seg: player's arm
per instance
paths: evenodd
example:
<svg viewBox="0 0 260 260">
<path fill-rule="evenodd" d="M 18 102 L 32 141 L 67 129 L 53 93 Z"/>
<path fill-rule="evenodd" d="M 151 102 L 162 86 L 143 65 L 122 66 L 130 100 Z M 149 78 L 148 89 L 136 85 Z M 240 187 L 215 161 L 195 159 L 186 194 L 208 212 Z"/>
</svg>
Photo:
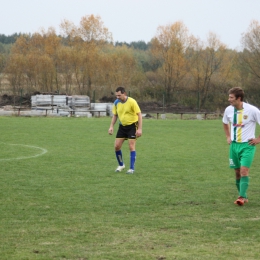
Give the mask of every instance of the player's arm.
<svg viewBox="0 0 260 260">
<path fill-rule="evenodd" d="M 111 122 L 108 132 L 111 136 L 113 134 L 114 126 L 115 122 L 116 124 L 117 118 L 118 116 L 113 114 L 111 121 Z"/>
<path fill-rule="evenodd" d="M 223 126 L 226 137 L 227 143 L 230 144 L 231 142 L 230 131 L 229 124 L 227 124 L 223 123 Z"/>
<path fill-rule="evenodd" d="M 139 137 L 142 135 L 142 115 L 140 111 L 137 115 L 138 115 L 138 128 L 136 132 L 136 136 Z"/>
<path fill-rule="evenodd" d="M 253 139 L 249 139 L 249 144 L 252 145 L 256 145 L 260 143 L 260 136 L 258 136 L 258 137 Z"/>
<path fill-rule="evenodd" d="M 249 142 L 250 145 L 255 145 L 260 143 L 260 134 L 259 136 L 253 139 L 250 139 Z M 255 111 L 256 109 L 256 113 L 255 117 L 258 124 L 260 125 L 260 112 L 256 107 Z"/>
</svg>

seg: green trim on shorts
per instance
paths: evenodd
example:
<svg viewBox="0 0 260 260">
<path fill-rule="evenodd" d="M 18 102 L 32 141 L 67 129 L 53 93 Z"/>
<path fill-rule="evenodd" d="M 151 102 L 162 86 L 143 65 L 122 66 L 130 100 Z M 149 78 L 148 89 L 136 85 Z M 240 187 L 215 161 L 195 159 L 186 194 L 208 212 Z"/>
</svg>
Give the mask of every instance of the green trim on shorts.
<svg viewBox="0 0 260 260">
<path fill-rule="evenodd" d="M 250 146 L 248 142 L 240 143 L 238 143 L 233 141 L 230 145 L 229 158 L 229 167 L 233 169 L 236 169 L 241 167 L 242 166 L 249 168 L 252 164 L 254 157 L 256 149 L 256 146 L 251 145 Z"/>
</svg>

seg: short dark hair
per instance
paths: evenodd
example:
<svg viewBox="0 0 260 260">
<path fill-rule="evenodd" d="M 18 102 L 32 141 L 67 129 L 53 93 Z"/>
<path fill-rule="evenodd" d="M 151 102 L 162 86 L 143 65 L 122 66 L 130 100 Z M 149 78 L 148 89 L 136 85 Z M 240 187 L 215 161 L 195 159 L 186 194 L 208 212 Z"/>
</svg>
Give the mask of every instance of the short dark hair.
<svg viewBox="0 0 260 260">
<path fill-rule="evenodd" d="M 235 95 L 235 96 L 237 100 L 240 96 L 240 100 L 243 101 L 245 93 L 244 95 L 244 93 L 243 89 L 239 87 L 233 87 L 235 88 L 231 88 L 228 93 L 231 94 Z"/>
<path fill-rule="evenodd" d="M 122 94 L 125 93 L 125 88 L 121 86 L 117 88 L 116 91 L 117 92 L 121 91 Z"/>
</svg>

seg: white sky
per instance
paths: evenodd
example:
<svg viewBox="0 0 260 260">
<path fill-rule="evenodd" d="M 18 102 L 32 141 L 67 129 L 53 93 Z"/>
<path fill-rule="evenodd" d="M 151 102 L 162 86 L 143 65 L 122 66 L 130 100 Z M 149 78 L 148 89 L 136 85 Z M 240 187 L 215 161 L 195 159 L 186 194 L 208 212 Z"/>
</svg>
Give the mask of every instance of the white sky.
<svg viewBox="0 0 260 260">
<path fill-rule="evenodd" d="M 104 24 L 112 34 L 114 41 L 130 42 L 142 40 L 148 42 L 155 36 L 158 26 L 164 26 L 181 20 L 186 26 L 191 34 L 205 41 L 209 32 L 215 33 L 224 44 L 233 49 L 240 47 L 241 34 L 246 32 L 252 19 L 260 21 L 260 0 L 0 0 L 1 15 L 0 16 L 0 34 L 10 35 L 14 33 L 33 33 L 39 31 L 42 27 L 46 30 L 50 27 L 54 27 L 58 35 L 61 32 L 59 26 L 65 18 L 78 26 L 82 17 L 88 15 L 99 15 Z"/>
</svg>

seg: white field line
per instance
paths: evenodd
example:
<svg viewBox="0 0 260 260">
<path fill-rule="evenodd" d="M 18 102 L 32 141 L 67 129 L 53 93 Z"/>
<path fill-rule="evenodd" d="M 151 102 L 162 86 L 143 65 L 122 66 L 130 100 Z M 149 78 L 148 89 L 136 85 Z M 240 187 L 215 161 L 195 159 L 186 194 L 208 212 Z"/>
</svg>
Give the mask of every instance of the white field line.
<svg viewBox="0 0 260 260">
<path fill-rule="evenodd" d="M 42 152 L 35 154 L 37 155 L 27 156 L 22 156 L 14 158 L 0 159 L 0 161 L 18 160 L 33 158 L 41 156 L 45 154 L 46 152 L 47 154 L 47 149 L 42 148 L 40 147 L 27 145 L 17 144 L 8 144 L 6 145 L 15 146 L 20 146 L 27 147 L 39 150 Z M 4 144 L 6 144 L 5 142 Z"/>
</svg>

